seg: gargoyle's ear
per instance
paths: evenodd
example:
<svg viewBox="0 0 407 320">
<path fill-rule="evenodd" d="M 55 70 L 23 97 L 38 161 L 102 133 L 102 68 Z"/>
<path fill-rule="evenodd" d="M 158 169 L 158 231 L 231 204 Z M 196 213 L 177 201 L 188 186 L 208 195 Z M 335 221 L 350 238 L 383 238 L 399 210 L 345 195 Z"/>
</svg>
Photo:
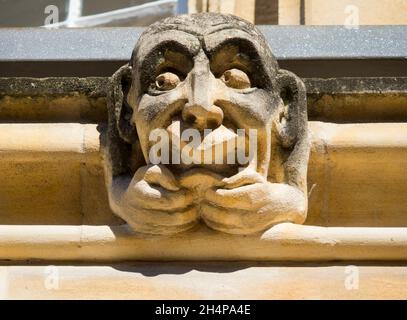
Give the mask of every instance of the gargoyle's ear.
<svg viewBox="0 0 407 320">
<path fill-rule="evenodd" d="M 280 113 L 277 123 L 277 130 L 283 147 L 288 148 L 292 147 L 307 129 L 307 110 L 306 91 L 305 86 L 301 79 L 294 74 L 288 71 L 280 69 L 277 76 L 277 81 L 279 88 L 281 98 L 283 102 L 284 106 Z"/>
<path fill-rule="evenodd" d="M 110 110 L 109 111 L 110 116 L 114 117 L 117 129 L 120 136 L 125 142 L 130 143 L 135 142 L 137 135 L 135 127 L 131 123 L 131 119 L 133 112 L 127 101 L 127 96 L 131 87 L 132 81 L 132 68 L 128 65 L 124 65 L 116 71 L 110 79 L 110 85 L 108 97 L 109 101 L 108 102 Z"/>
</svg>

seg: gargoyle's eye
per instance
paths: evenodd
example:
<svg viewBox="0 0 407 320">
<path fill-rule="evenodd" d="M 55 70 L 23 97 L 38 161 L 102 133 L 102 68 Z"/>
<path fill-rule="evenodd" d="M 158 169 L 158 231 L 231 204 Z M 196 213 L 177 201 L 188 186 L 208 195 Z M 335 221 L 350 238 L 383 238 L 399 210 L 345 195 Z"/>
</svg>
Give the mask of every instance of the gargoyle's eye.
<svg viewBox="0 0 407 320">
<path fill-rule="evenodd" d="M 166 72 L 157 76 L 155 80 L 155 88 L 158 90 L 162 91 L 166 91 L 171 90 L 178 86 L 178 85 L 181 81 L 179 77 L 175 74 L 171 72 Z"/>
<path fill-rule="evenodd" d="M 247 74 L 244 72 L 238 69 L 233 68 L 233 69 L 226 70 L 221 77 L 221 80 L 229 87 L 236 89 L 246 89 L 251 87 L 251 82 Z"/>
</svg>

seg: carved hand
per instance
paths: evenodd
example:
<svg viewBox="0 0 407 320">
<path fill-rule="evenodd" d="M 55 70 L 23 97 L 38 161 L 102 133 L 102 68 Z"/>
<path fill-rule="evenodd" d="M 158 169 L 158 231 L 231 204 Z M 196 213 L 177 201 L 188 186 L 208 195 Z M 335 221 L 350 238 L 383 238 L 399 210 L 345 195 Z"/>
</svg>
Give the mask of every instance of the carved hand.
<svg viewBox="0 0 407 320">
<path fill-rule="evenodd" d="M 148 165 L 138 169 L 131 182 L 125 194 L 122 202 L 130 218 L 128 222 L 134 229 L 144 233 L 163 234 L 170 234 L 184 231 L 195 225 L 198 221 L 197 209 L 192 204 L 193 198 L 191 192 L 186 189 L 180 187 L 173 175 L 165 166 L 159 165 Z"/>
<path fill-rule="evenodd" d="M 258 232 L 279 223 L 284 222 L 303 223 L 306 215 L 306 200 L 303 193 L 296 188 L 285 184 L 271 183 L 258 173 L 252 170 L 246 169 L 232 177 L 224 179 L 225 186 L 221 188 L 212 188 L 207 190 L 205 194 L 205 199 L 201 205 L 201 216 L 208 226 L 212 228 L 223 232 L 235 234 L 248 234 Z"/>
</svg>

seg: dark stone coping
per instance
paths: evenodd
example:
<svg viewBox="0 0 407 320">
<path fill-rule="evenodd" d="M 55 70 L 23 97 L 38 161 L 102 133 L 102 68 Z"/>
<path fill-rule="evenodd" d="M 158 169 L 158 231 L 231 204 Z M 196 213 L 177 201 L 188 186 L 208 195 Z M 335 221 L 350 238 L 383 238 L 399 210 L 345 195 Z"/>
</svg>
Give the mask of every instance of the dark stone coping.
<svg viewBox="0 0 407 320">
<path fill-rule="evenodd" d="M 357 29 L 350 29 L 340 26 L 260 26 L 281 66 L 303 77 L 317 77 L 321 78 L 340 77 L 396 77 L 407 76 L 407 26 L 362 26 Z M 127 62 L 134 46 L 143 28 L 56 29 L 50 30 L 39 28 L 7 29 L 0 29 L 0 76 L 16 76 L 23 77 L 76 76 L 80 77 L 97 76 L 109 76 L 121 65 Z"/>
<path fill-rule="evenodd" d="M 91 98 L 105 97 L 108 81 L 108 77 L 89 77 L 85 78 L 69 77 L 34 78 L 14 77 L 0 77 L 0 96 L 57 96 L 75 94 L 82 94 Z M 407 77 L 380 77 L 376 78 L 332 78 L 328 79 L 308 78 L 303 79 L 306 85 L 308 95 L 337 94 L 378 94 L 397 93 L 407 95 Z"/>
</svg>

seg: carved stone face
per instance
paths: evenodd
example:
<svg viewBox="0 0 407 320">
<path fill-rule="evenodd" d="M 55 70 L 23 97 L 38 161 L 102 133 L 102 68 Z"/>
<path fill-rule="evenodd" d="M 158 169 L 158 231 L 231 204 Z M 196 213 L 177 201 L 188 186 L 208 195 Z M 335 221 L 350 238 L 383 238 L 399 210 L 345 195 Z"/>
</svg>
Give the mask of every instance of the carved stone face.
<svg viewBox="0 0 407 320">
<path fill-rule="evenodd" d="M 107 138 L 106 176 L 110 203 L 113 211 L 129 223 L 138 232 L 158 234 L 169 234 L 187 230 L 202 221 L 211 228 L 228 233 L 245 234 L 258 232 L 280 222 L 302 223 L 305 219 L 307 207 L 306 186 L 306 172 L 309 149 L 307 134 L 306 98 L 304 84 L 293 74 L 280 69 L 261 33 L 251 24 L 233 16 L 206 13 L 168 18 L 149 27 L 140 38 L 134 50 L 130 63 L 118 70 L 112 78 L 112 87 L 109 98 L 109 126 Z M 194 130 L 199 138 L 199 144 L 192 144 L 185 159 L 193 158 L 199 161 L 183 161 L 182 150 L 190 141 L 182 138 L 187 130 Z M 166 159 L 160 150 L 161 163 L 152 160 L 153 151 L 159 140 L 162 146 L 168 146 L 169 155 Z M 167 133 L 169 138 L 154 139 L 156 132 Z M 245 155 L 246 162 L 239 161 L 239 153 Z M 251 140 L 252 132 L 256 139 Z"/>
</svg>

